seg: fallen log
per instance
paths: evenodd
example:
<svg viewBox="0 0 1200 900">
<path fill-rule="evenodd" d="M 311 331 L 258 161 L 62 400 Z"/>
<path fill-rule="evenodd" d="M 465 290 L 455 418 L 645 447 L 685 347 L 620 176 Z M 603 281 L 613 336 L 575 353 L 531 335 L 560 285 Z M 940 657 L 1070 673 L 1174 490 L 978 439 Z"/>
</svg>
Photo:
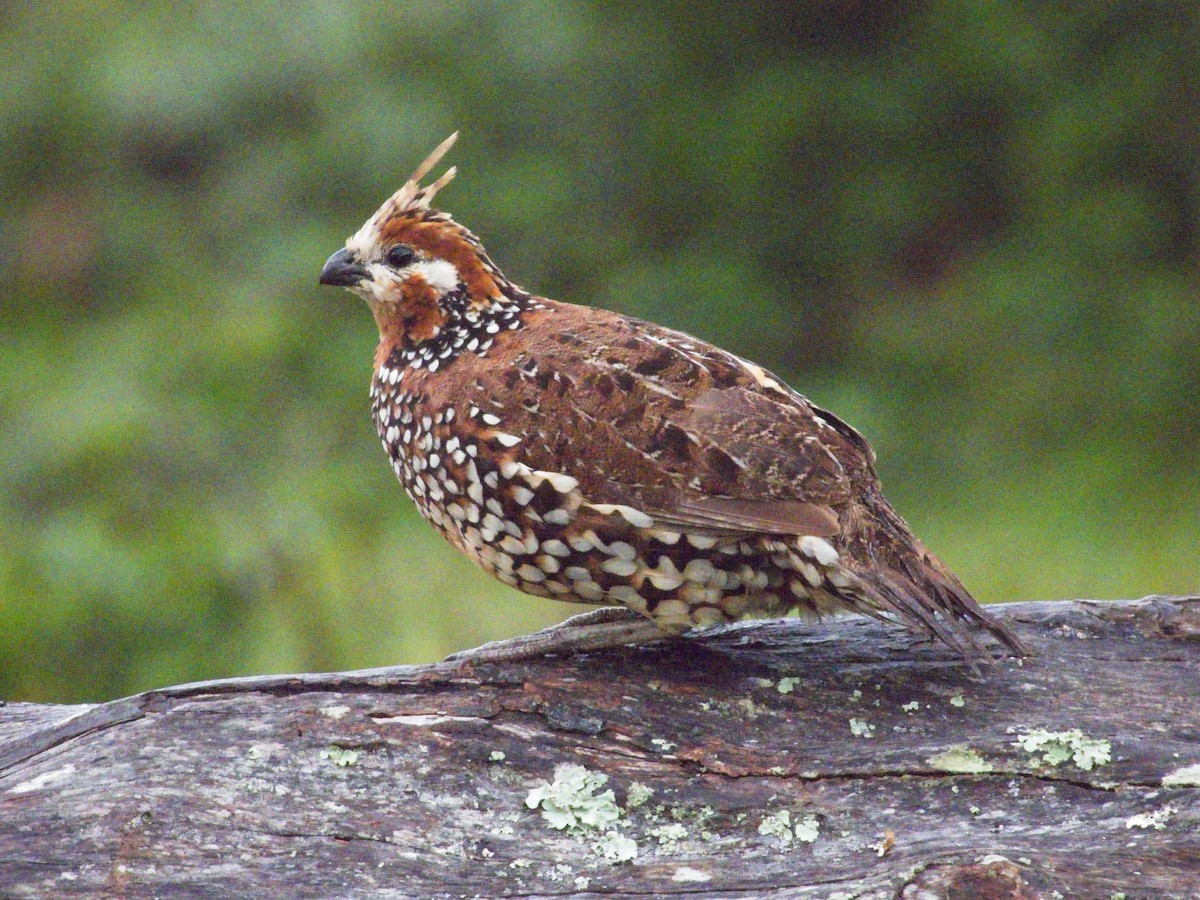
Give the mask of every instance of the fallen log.
<svg viewBox="0 0 1200 900">
<path fill-rule="evenodd" d="M 171 687 L 104 704 L 79 706 L 0 705 L 0 897 L 314 897 L 701 895 L 804 898 L 1200 898 L 1200 597 L 1152 597 L 1137 601 L 1025 603 L 993 608 L 1033 650 L 1030 659 L 1000 660 L 977 678 L 951 655 L 900 630 L 859 618 L 813 626 L 787 620 L 737 626 L 710 636 L 598 654 L 456 670 L 445 665 L 234 679 Z"/>
</svg>

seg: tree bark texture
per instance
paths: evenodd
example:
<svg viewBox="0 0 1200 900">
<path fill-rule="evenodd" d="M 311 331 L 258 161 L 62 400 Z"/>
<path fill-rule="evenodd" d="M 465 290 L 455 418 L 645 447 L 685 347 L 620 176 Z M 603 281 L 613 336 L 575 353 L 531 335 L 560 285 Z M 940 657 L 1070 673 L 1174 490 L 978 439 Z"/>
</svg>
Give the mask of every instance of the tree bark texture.
<svg viewBox="0 0 1200 900">
<path fill-rule="evenodd" d="M 106 704 L 77 706 L 0 705 L 0 897 L 511 897 L 700 895 L 793 898 L 1198 898 L 1200 889 L 1200 597 L 1153 597 L 1130 602 L 1043 602 L 993 608 L 1033 650 L 1028 660 L 1000 660 L 977 677 L 948 653 L 896 628 L 859 618 L 813 626 L 790 620 L 740 625 L 712 635 L 590 655 L 456 669 L 443 664 L 358 672 L 245 678 L 165 688 Z"/>
</svg>

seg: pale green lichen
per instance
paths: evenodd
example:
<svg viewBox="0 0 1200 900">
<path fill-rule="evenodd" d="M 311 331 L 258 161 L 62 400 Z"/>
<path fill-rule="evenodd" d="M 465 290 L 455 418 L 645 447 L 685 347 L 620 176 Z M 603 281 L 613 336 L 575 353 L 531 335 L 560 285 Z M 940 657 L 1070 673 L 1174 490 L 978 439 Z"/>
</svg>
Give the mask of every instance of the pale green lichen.
<svg viewBox="0 0 1200 900">
<path fill-rule="evenodd" d="M 814 815 L 809 815 L 795 825 L 794 830 L 796 839 L 805 843 L 812 843 L 818 840 L 819 834 L 819 822 Z"/>
<path fill-rule="evenodd" d="M 653 738 L 650 742 L 659 752 L 668 753 L 676 748 L 676 744 L 665 739 L 659 738 Z"/>
<path fill-rule="evenodd" d="M 964 698 L 960 695 L 956 695 L 951 697 L 949 701 L 951 705 L 955 707 L 960 708 L 965 706 L 965 702 Z"/>
<path fill-rule="evenodd" d="M 994 771 L 994 765 L 985 759 L 975 751 L 965 746 L 957 746 L 932 756 L 926 760 L 929 764 L 942 771 L 951 773 L 972 774 L 982 774 Z"/>
<path fill-rule="evenodd" d="M 531 809 L 541 808 L 543 817 L 552 828 L 566 831 L 578 837 L 592 831 L 609 827 L 620 819 L 621 810 L 611 789 L 596 794 L 608 781 L 608 776 L 574 764 L 563 764 L 556 768 L 553 782 L 543 784 L 530 791 L 525 800 L 526 806 Z"/>
<path fill-rule="evenodd" d="M 647 833 L 658 841 L 658 852 L 665 854 L 676 852 L 680 841 L 687 837 L 687 828 L 679 823 L 670 823 L 654 827 Z"/>
<path fill-rule="evenodd" d="M 759 705 L 750 697 L 741 697 L 732 704 L 748 719 L 756 719 L 770 712 L 769 708 Z"/>
<path fill-rule="evenodd" d="M 1157 830 L 1165 830 L 1167 822 L 1176 810 L 1170 804 L 1152 812 L 1134 815 L 1126 821 L 1126 829 L 1137 828 L 1143 829 L 1150 828 Z"/>
<path fill-rule="evenodd" d="M 815 815 L 809 815 L 793 826 L 791 814 L 788 810 L 780 810 L 775 813 L 764 817 L 758 827 L 758 832 L 763 835 L 778 838 L 785 847 L 791 846 L 793 839 L 806 843 L 815 842 L 819 836 L 820 824 Z"/>
<path fill-rule="evenodd" d="M 489 760 L 493 762 L 500 762 L 506 759 L 506 754 L 502 751 L 494 750 L 489 753 Z"/>
<path fill-rule="evenodd" d="M 706 805 L 698 808 L 683 806 L 675 806 L 670 808 L 669 817 L 676 821 L 691 820 L 696 827 L 701 827 L 716 815 L 716 811 L 710 806 Z"/>
<path fill-rule="evenodd" d="M 255 760 L 263 758 L 264 754 L 261 748 L 253 746 L 246 752 L 246 757 L 250 759 Z"/>
<path fill-rule="evenodd" d="M 637 855 L 637 845 L 635 841 L 615 831 L 608 831 L 597 841 L 593 844 L 593 848 L 598 855 L 613 862 L 618 863 L 633 860 Z"/>
<path fill-rule="evenodd" d="M 654 795 L 654 790 L 646 785 L 639 782 L 632 782 L 627 791 L 627 808 L 634 809 L 640 807 L 646 803 Z"/>
<path fill-rule="evenodd" d="M 1200 764 L 1194 764 L 1176 770 L 1163 777 L 1162 782 L 1163 787 L 1200 787 Z"/>
<path fill-rule="evenodd" d="M 758 827 L 758 833 L 765 836 L 772 836 L 778 838 L 784 846 L 789 846 L 792 842 L 794 836 L 792 830 L 791 815 L 788 810 L 781 810 L 763 818 Z"/>
<path fill-rule="evenodd" d="M 849 726 L 852 734 L 857 737 L 870 738 L 874 736 L 875 726 L 870 724 L 864 720 L 852 717 L 849 721 Z"/>
<path fill-rule="evenodd" d="M 790 694 L 801 681 L 801 678 L 788 676 L 780 679 L 776 686 L 777 691 L 782 694 Z"/>
<path fill-rule="evenodd" d="M 326 759 L 338 766 L 344 767 L 353 766 L 358 760 L 361 755 L 359 751 L 343 748 L 336 745 L 332 745 L 320 753 L 321 759 Z"/>
<path fill-rule="evenodd" d="M 920 709 L 920 702 L 915 700 L 902 704 L 901 709 L 906 712 L 914 712 Z"/>
<path fill-rule="evenodd" d="M 1074 729 L 1063 732 L 1051 732 L 1039 729 L 1019 736 L 1014 745 L 1033 755 L 1040 754 L 1043 762 L 1051 766 L 1057 766 L 1071 759 L 1078 768 L 1087 771 L 1111 761 L 1111 744 L 1105 740 L 1087 737 L 1080 729 Z"/>
</svg>

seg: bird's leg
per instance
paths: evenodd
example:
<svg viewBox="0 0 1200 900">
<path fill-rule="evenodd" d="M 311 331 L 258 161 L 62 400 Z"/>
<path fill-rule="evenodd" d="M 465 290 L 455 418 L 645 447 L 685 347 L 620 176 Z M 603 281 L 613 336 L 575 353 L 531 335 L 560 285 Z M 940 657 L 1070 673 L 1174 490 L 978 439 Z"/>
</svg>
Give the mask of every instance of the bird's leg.
<svg viewBox="0 0 1200 900">
<path fill-rule="evenodd" d="M 647 642 L 672 637 L 672 633 L 663 630 L 652 621 L 625 607 L 605 607 L 576 615 L 556 625 L 530 634 L 484 644 L 476 648 L 451 654 L 445 661 L 461 663 L 492 662 L 512 662 L 534 658 L 550 654 L 564 654 L 593 651 Z"/>
</svg>

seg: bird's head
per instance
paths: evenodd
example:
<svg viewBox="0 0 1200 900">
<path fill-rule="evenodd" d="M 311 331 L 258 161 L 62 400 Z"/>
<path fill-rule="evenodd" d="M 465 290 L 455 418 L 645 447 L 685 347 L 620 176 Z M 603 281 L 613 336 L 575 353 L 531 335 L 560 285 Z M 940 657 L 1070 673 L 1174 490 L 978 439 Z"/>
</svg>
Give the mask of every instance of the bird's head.
<svg viewBox="0 0 1200 900">
<path fill-rule="evenodd" d="M 326 262 L 318 278 L 321 284 L 344 287 L 368 301 L 382 334 L 402 343 L 416 343 L 436 337 L 450 318 L 486 308 L 517 291 L 492 263 L 477 238 L 447 214 L 430 208 L 431 199 L 456 175 L 454 166 L 427 186 L 419 183 L 456 141 L 456 132 L 437 147 L 398 191 Z"/>
</svg>

